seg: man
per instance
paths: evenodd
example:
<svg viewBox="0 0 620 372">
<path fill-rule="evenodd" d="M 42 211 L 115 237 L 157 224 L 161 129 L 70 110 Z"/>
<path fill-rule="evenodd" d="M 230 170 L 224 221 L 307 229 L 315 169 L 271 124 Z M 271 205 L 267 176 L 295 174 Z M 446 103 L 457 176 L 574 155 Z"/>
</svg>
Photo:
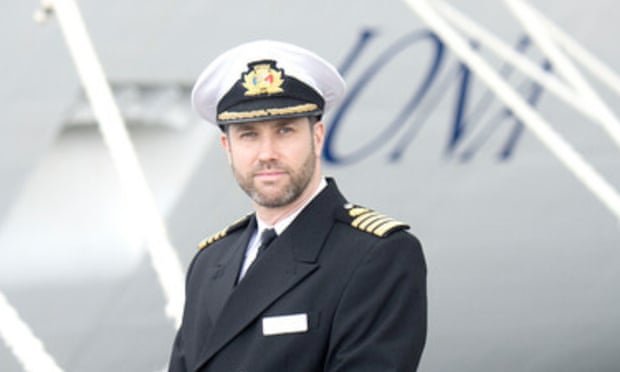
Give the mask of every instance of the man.
<svg viewBox="0 0 620 372">
<path fill-rule="evenodd" d="M 325 136 L 325 126 L 320 117 L 344 95 L 344 82 L 334 67 L 313 53 L 289 44 L 271 41 L 258 41 L 245 44 L 224 53 L 209 65 L 199 78 L 192 93 L 193 106 L 203 118 L 222 129 L 221 141 L 238 184 L 252 200 L 254 212 L 204 241 L 188 269 L 183 323 L 174 342 L 169 371 L 256 372 L 308 372 L 321 371 L 384 372 L 416 370 L 424 346 L 426 333 L 426 266 L 418 239 L 406 232 L 407 225 L 363 207 L 349 204 L 339 191 L 333 180 L 322 177 L 320 156 Z M 264 230 L 275 230 L 271 237 L 265 237 Z"/>
</svg>

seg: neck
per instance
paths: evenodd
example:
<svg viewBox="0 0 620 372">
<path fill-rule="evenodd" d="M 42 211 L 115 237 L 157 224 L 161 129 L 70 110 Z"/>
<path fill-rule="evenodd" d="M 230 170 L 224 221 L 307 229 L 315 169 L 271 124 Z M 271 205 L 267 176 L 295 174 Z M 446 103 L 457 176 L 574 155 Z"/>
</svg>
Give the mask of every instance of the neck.
<svg viewBox="0 0 620 372">
<path fill-rule="evenodd" d="M 258 217 L 269 226 L 274 226 L 275 224 L 289 216 L 306 204 L 311 199 L 318 188 L 322 178 L 319 174 L 313 178 L 300 196 L 294 201 L 282 207 L 270 208 L 261 206 L 254 203 L 254 208 Z"/>
</svg>

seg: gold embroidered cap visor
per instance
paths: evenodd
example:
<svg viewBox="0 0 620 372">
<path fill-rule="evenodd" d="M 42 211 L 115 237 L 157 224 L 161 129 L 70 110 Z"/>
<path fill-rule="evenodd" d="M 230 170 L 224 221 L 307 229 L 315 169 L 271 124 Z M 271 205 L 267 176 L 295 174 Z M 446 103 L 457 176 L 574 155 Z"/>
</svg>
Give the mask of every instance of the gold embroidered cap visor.
<svg viewBox="0 0 620 372">
<path fill-rule="evenodd" d="M 214 60 L 203 72 L 198 79 L 192 92 L 192 105 L 202 118 L 214 124 L 221 125 L 292 117 L 321 115 L 337 105 L 344 96 L 345 86 L 343 79 L 331 64 L 312 52 L 291 44 L 267 40 L 263 40 L 243 44 L 224 53 Z"/>
</svg>

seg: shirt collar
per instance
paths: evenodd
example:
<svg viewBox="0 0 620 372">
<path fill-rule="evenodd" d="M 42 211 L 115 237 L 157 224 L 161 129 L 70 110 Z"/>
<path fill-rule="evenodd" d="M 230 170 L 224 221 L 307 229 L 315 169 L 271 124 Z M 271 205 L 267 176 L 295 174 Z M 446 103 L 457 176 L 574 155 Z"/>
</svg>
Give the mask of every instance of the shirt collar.
<svg viewBox="0 0 620 372">
<path fill-rule="evenodd" d="M 262 231 L 267 228 L 274 228 L 277 234 L 280 235 L 294 220 L 299 214 L 328 184 L 323 176 L 317 188 L 310 198 L 301 206 L 288 216 L 278 222 L 273 226 L 269 226 L 264 222 L 257 216 L 256 216 L 258 231 Z"/>
</svg>

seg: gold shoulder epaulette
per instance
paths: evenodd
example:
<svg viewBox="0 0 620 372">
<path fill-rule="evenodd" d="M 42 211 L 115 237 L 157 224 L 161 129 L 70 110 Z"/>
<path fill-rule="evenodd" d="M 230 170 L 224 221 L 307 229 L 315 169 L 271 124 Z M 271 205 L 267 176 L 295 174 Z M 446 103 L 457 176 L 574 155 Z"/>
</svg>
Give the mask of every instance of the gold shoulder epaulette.
<svg viewBox="0 0 620 372">
<path fill-rule="evenodd" d="M 350 204 L 346 204 L 344 208 L 346 212 L 347 222 L 349 222 L 352 227 L 365 232 L 373 234 L 379 237 L 385 237 L 398 230 L 408 229 L 409 225 L 386 216 L 370 209 L 355 205 Z"/>
<path fill-rule="evenodd" d="M 224 229 L 213 235 L 205 239 L 199 243 L 198 248 L 199 250 L 203 249 L 209 245 L 223 238 L 232 232 L 247 225 L 253 213 L 251 213 L 237 220 L 228 226 Z"/>
</svg>

